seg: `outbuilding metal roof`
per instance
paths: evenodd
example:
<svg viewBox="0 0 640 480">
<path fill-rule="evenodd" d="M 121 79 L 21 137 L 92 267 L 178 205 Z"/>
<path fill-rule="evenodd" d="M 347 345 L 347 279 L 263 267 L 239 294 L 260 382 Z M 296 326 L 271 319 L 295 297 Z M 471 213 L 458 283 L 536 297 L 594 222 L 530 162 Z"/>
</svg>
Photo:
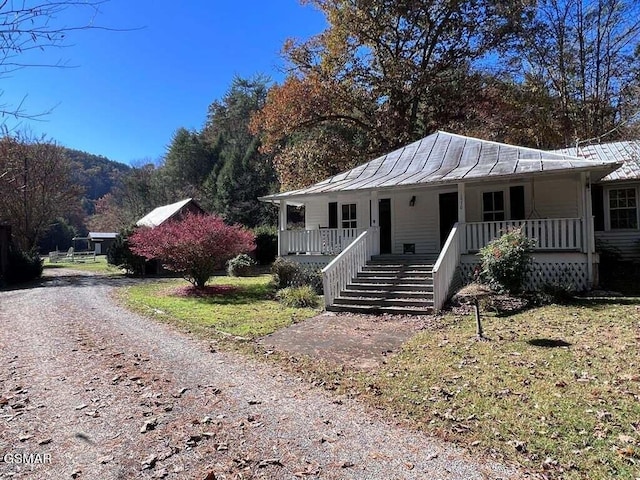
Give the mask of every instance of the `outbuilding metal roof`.
<svg viewBox="0 0 640 480">
<path fill-rule="evenodd" d="M 90 240 L 97 239 L 116 239 L 119 234 L 116 232 L 89 232 L 88 237 L 86 237 Z"/>
<path fill-rule="evenodd" d="M 601 181 L 605 182 L 610 181 L 635 180 L 640 180 L 640 141 L 634 140 L 582 146 L 575 148 L 570 148 L 554 151 L 557 153 L 576 156 L 590 160 L 603 161 L 613 161 L 624 162 L 621 167 L 604 177 Z"/>
<path fill-rule="evenodd" d="M 136 226 L 157 227 L 176 214 L 192 200 L 190 197 L 181 201 L 171 204 L 159 207 L 156 208 L 136 222 Z"/>
<path fill-rule="evenodd" d="M 273 201 L 283 198 L 342 191 L 366 190 L 427 184 L 457 183 L 461 181 L 476 180 L 484 178 L 496 178 L 545 172 L 564 171 L 580 169 L 589 170 L 600 170 L 603 176 L 619 166 L 612 160 L 588 160 L 570 155 L 504 144 L 439 131 L 424 138 L 348 171 L 339 174 L 306 188 L 263 197 L 263 199 Z"/>
</svg>

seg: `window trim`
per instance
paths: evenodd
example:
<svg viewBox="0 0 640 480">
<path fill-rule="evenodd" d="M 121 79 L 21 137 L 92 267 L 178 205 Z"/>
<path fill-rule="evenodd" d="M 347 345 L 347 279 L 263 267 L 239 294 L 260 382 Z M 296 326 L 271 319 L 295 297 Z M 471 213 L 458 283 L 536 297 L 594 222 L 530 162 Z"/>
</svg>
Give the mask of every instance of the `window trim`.
<svg viewBox="0 0 640 480">
<path fill-rule="evenodd" d="M 357 202 L 352 202 L 348 203 L 340 203 L 340 220 L 339 225 L 341 229 L 358 228 L 358 206 Z M 346 221 L 344 215 L 344 206 L 353 207 L 353 212 L 354 216 L 353 218 L 349 217 Z M 350 222 L 350 224 L 355 224 L 355 226 L 344 226 L 345 222 Z M 349 208 L 349 213 L 351 213 L 351 208 Z"/>
<path fill-rule="evenodd" d="M 496 189 L 488 189 L 480 191 L 480 201 L 481 209 L 480 213 L 481 217 L 481 222 L 490 222 L 505 221 L 510 218 L 509 205 L 510 197 L 509 199 L 508 191 L 503 188 Z M 494 210 L 486 211 L 485 206 L 484 197 L 486 193 L 490 193 L 494 194 L 498 192 L 502 194 L 503 206 L 503 210 Z M 502 212 L 505 217 L 501 220 L 485 220 L 485 213 L 494 213 Z"/>
<path fill-rule="evenodd" d="M 638 186 L 634 185 L 631 186 L 619 185 L 609 186 L 605 188 L 603 197 L 604 203 L 605 231 L 617 232 L 634 231 L 640 230 L 640 206 L 638 205 L 639 197 Z M 636 228 L 612 228 L 611 223 L 611 215 L 610 192 L 615 191 L 616 190 L 633 190 L 635 194 L 636 204 L 635 211 L 636 209 Z"/>
</svg>

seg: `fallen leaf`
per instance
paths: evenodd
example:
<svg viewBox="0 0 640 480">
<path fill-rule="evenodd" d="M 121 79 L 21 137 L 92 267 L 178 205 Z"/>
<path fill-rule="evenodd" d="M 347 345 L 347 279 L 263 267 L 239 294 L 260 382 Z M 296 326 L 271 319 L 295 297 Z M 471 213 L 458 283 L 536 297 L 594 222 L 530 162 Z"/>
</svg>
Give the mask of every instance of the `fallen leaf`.
<svg viewBox="0 0 640 480">
<path fill-rule="evenodd" d="M 156 464 L 158 457 L 154 454 L 150 454 L 142 463 L 142 468 L 145 469 L 153 469 Z"/>
<path fill-rule="evenodd" d="M 148 431 L 152 430 L 156 427 L 158 422 L 156 418 L 152 418 L 152 419 L 147 420 L 143 425 L 140 430 L 140 433 L 145 433 Z"/>
<path fill-rule="evenodd" d="M 634 443 L 634 438 L 628 435 L 624 434 L 619 434 L 618 438 L 621 442 L 626 443 Z"/>
<path fill-rule="evenodd" d="M 282 464 L 279 458 L 269 458 L 271 459 L 266 459 L 259 462 L 257 465 L 258 468 L 262 468 L 266 467 L 270 465 L 282 466 Z"/>
</svg>

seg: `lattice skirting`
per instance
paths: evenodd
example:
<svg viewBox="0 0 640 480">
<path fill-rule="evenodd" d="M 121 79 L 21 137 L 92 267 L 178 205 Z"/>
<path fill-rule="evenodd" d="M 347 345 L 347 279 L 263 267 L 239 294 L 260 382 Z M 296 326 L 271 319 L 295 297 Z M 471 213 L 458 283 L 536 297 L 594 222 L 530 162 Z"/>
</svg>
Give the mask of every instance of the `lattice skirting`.
<svg viewBox="0 0 640 480">
<path fill-rule="evenodd" d="M 310 268 L 318 269 L 322 269 L 328 265 L 336 256 L 320 255 L 288 255 L 281 258 L 302 264 Z"/>
<path fill-rule="evenodd" d="M 579 291 L 586 290 L 589 286 L 587 262 L 583 260 L 534 261 L 526 282 L 525 288 L 529 290 L 539 290 L 546 285 L 554 285 L 563 287 L 573 291 Z M 461 261 L 460 268 L 463 283 L 468 283 L 472 281 L 475 269 L 479 266 L 479 262 L 474 258 Z"/>
</svg>

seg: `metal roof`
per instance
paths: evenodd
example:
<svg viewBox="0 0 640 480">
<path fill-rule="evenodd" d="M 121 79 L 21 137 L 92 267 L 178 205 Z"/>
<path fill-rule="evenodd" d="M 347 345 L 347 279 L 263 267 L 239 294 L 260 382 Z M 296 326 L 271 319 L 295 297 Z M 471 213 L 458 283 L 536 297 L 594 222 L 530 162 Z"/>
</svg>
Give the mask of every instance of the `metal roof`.
<svg viewBox="0 0 640 480">
<path fill-rule="evenodd" d="M 88 236 L 87 238 L 91 240 L 92 239 L 116 239 L 119 234 L 116 232 L 89 232 Z"/>
<path fill-rule="evenodd" d="M 284 198 L 342 191 L 365 190 L 373 190 L 391 187 L 408 187 L 413 185 L 454 183 L 489 178 L 496 178 L 548 172 L 574 171 L 578 169 L 591 170 L 600 170 L 603 176 L 619 166 L 612 160 L 587 160 L 570 155 L 504 144 L 439 131 L 424 138 L 348 171 L 339 174 L 306 188 L 263 197 L 263 200 L 275 201 Z"/>
<path fill-rule="evenodd" d="M 605 176 L 601 181 L 605 182 L 612 181 L 635 180 L 640 180 L 640 141 L 636 140 L 624 141 L 590 145 L 576 148 L 570 148 L 554 151 L 557 153 L 576 156 L 591 160 L 624 162 L 622 166 L 618 169 Z"/>
<path fill-rule="evenodd" d="M 137 226 L 155 227 L 163 223 L 181 210 L 185 206 L 192 201 L 192 198 L 188 198 L 178 202 L 156 208 L 136 222 Z"/>
</svg>

